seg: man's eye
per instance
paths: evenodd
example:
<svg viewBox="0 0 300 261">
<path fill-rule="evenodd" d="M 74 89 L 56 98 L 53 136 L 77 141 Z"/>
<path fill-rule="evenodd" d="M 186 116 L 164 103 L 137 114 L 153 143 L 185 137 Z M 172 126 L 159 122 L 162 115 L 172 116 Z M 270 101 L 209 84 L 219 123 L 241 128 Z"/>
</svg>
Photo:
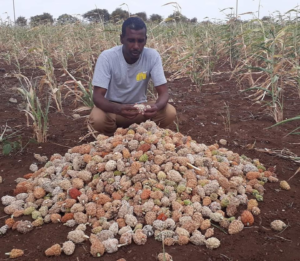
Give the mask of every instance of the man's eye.
<svg viewBox="0 0 300 261">
<path fill-rule="evenodd" d="M 144 41 L 144 39 L 139 39 L 138 41 L 139 43 L 143 43 Z"/>
</svg>

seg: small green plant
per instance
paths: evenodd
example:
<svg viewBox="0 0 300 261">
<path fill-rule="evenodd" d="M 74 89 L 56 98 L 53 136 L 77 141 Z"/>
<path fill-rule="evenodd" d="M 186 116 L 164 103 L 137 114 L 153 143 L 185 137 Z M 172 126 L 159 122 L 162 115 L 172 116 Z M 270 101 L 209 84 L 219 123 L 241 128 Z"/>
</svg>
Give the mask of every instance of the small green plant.
<svg viewBox="0 0 300 261">
<path fill-rule="evenodd" d="M 2 132 L 0 136 L 0 148 L 2 151 L 2 155 L 7 156 L 12 153 L 16 152 L 17 153 L 22 153 L 29 143 L 36 143 L 36 140 L 31 138 L 28 141 L 23 147 L 21 132 L 22 134 L 22 130 L 23 129 L 14 131 L 6 124 L 4 127 L 3 132 L 1 127 Z M 8 134 L 7 132 L 12 132 Z"/>
<path fill-rule="evenodd" d="M 3 131 L 0 136 L 0 145 L 2 148 L 2 154 L 5 156 L 9 155 L 12 152 L 20 148 L 20 141 L 18 140 L 13 140 L 11 139 L 15 139 L 17 135 L 20 131 L 16 131 L 12 133 L 8 134 L 6 134 L 6 133 L 8 129 L 8 125 L 6 124 Z"/>
<path fill-rule="evenodd" d="M 9 155 L 10 153 L 15 151 L 19 149 L 20 148 L 20 144 L 19 141 L 13 141 L 5 140 L 1 143 L 3 143 L 2 150 L 2 154 L 5 156 Z"/>
<path fill-rule="evenodd" d="M 46 99 L 46 104 L 43 106 L 40 101 L 40 100 L 37 96 L 36 92 L 36 88 L 34 88 L 28 78 L 22 75 L 18 74 L 19 75 L 15 75 L 19 80 L 24 79 L 27 86 L 23 86 L 20 88 L 16 88 L 23 97 L 27 103 L 25 110 L 22 110 L 26 113 L 27 121 L 27 126 L 29 126 L 29 118 L 31 118 L 33 122 L 32 127 L 33 125 L 33 130 L 38 143 L 43 143 L 47 141 L 48 121 L 48 116 L 51 100 L 50 98 Z"/>
<path fill-rule="evenodd" d="M 300 122 L 300 115 L 298 115 L 298 116 L 284 120 L 275 124 L 270 127 L 269 128 L 277 126 L 284 124 L 288 122 L 295 121 L 295 120 Z M 297 130 L 300 130 L 300 126 L 296 128 L 290 132 L 285 136 L 287 136 L 291 134 L 298 135 L 300 135 L 300 131 Z"/>
</svg>

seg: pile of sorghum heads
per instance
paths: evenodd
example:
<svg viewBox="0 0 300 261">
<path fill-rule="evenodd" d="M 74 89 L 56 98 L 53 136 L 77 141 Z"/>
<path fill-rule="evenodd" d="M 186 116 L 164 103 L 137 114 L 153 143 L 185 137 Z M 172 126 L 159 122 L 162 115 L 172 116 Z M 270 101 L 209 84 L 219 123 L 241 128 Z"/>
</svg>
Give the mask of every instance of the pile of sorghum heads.
<svg viewBox="0 0 300 261">
<path fill-rule="evenodd" d="M 112 253 L 122 246 L 134 243 L 140 245 L 146 244 L 148 237 L 154 236 L 156 240 L 164 241 L 165 245 L 170 246 L 175 244 L 184 245 L 190 243 L 197 245 L 204 245 L 210 249 L 219 248 L 220 242 L 214 235 L 214 230 L 217 226 L 230 234 L 240 233 L 245 226 L 253 225 L 254 216 L 261 214 L 257 203 L 263 200 L 265 182 L 278 182 L 275 173 L 266 170 L 259 160 L 253 160 L 223 148 L 219 148 L 218 144 L 208 146 L 195 142 L 191 137 L 165 129 L 160 129 L 152 120 L 139 124 L 134 124 L 126 129 L 118 129 L 113 137 L 99 135 L 96 141 L 71 148 L 64 156 L 55 153 L 43 167 L 17 180 L 14 196 L 5 196 L 1 198 L 5 213 L 14 216 L 5 221 L 5 225 L 0 228 L 0 233 L 4 234 L 9 229 L 17 230 L 21 233 L 26 233 L 43 224 L 51 222 L 56 223 L 61 222 L 74 229 L 67 235 L 68 241 L 62 244 L 56 244 L 45 251 L 46 256 L 60 255 L 63 251 L 67 256 L 73 253 L 77 244 L 89 239 L 91 247 L 89 252 L 94 256 L 102 256 L 105 252 Z M 16 218 L 24 215 L 31 215 L 33 221 L 17 221 Z M 86 235 L 87 226 L 91 226 L 91 235 Z"/>
</svg>

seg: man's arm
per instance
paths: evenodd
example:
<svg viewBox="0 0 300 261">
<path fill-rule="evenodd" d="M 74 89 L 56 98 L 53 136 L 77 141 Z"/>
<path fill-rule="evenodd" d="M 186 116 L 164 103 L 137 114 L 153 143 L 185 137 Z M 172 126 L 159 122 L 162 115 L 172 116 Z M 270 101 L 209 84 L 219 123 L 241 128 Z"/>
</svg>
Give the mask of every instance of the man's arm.
<svg viewBox="0 0 300 261">
<path fill-rule="evenodd" d="M 138 110 L 131 105 L 123 104 L 113 103 L 106 99 L 105 96 L 107 90 L 104 88 L 94 86 L 93 99 L 94 105 L 103 111 L 108 113 L 112 113 L 120 115 L 126 118 L 133 118 L 137 116 L 138 114 Z"/>
<path fill-rule="evenodd" d="M 156 115 L 157 112 L 162 109 L 167 105 L 169 98 L 168 88 L 166 84 L 161 85 L 156 87 L 155 88 L 158 94 L 158 97 L 155 104 L 151 105 L 151 108 L 147 109 L 144 114 L 145 117 L 150 118 L 151 118 Z"/>
<path fill-rule="evenodd" d="M 163 85 L 158 86 L 155 88 L 158 94 L 158 98 L 155 103 L 158 109 L 159 110 L 163 109 L 167 104 L 169 99 L 169 96 L 167 84 L 163 84 Z"/>
</svg>

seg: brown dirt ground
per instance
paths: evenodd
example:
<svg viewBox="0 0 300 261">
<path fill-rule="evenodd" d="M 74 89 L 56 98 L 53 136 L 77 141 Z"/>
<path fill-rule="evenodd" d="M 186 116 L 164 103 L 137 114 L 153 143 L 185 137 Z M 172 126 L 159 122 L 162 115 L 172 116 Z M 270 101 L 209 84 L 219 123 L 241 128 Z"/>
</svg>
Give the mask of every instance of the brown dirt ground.
<svg viewBox="0 0 300 261">
<path fill-rule="evenodd" d="M 252 158 L 258 158 L 267 167 L 276 168 L 276 172 L 280 180 L 288 180 L 300 166 L 296 162 L 255 150 L 265 148 L 278 150 L 287 149 L 300 156 L 300 142 L 299 135 L 283 137 L 297 126 L 296 122 L 272 129 L 265 129 L 275 123 L 271 117 L 267 115 L 261 105 L 254 103 L 241 93 L 233 80 L 229 80 L 229 74 L 221 73 L 215 77 L 214 84 L 204 85 L 200 91 L 187 79 L 176 80 L 169 83 L 171 97 L 178 113 L 178 121 L 179 131 L 185 135 L 189 135 L 198 142 L 209 145 L 217 142 L 222 138 L 228 141 L 227 148 L 242 155 Z M 254 225 L 235 235 L 227 235 L 215 228 L 216 237 L 221 240 L 221 246 L 217 249 L 212 251 L 203 246 L 197 246 L 191 245 L 166 247 L 166 251 L 173 256 L 174 260 L 281 260 L 299 260 L 300 228 L 299 216 L 300 196 L 298 189 L 300 173 L 290 180 L 291 191 L 280 191 L 278 183 L 269 183 L 265 185 L 266 191 L 263 202 L 259 205 L 261 209 L 261 215 L 255 218 Z M 69 98 L 64 101 L 64 113 L 58 113 L 53 107 L 50 111 L 50 121 L 48 143 L 38 144 L 29 141 L 32 137 L 32 130 L 26 126 L 26 119 L 23 113 L 18 110 L 16 105 L 9 103 L 8 99 L 15 96 L 21 104 L 21 99 L 11 87 L 18 87 L 18 80 L 11 78 L 4 78 L 4 73 L 0 71 L 0 89 L 1 93 L 0 114 L 1 133 L 6 123 L 14 130 L 20 130 L 20 135 L 24 148 L 15 152 L 8 156 L 0 155 L 0 174 L 3 178 L 3 182 L 0 186 L 0 197 L 11 193 L 15 185 L 14 180 L 28 173 L 30 164 L 36 162 L 32 154 L 37 153 L 50 157 L 54 153 L 64 154 L 71 147 L 79 144 L 79 138 L 87 133 L 84 117 L 74 120 L 71 116 L 76 107 Z M 7 260 L 4 254 L 14 248 L 25 249 L 25 256 L 17 260 L 45 260 L 44 250 L 56 243 L 62 244 L 66 240 L 67 232 L 71 229 L 59 224 L 47 224 L 25 235 L 10 231 L 0 238 L 0 260 Z M 162 252 L 162 243 L 150 238 L 144 247 L 133 244 L 122 248 L 115 254 L 105 254 L 103 260 L 108 261 L 123 258 L 127 260 L 155 260 L 158 253 Z M 296 93 L 290 90 L 285 92 L 284 119 L 299 115 L 300 101 Z M 89 253 L 89 242 L 77 246 L 74 254 L 70 258 L 64 255 L 50 260 L 93 260 Z M 281 234 L 270 230 L 270 222 L 276 219 L 280 219 L 290 225 Z M 224 118 L 226 111 L 224 107 L 224 101 L 229 105 L 230 114 L 231 132 L 226 132 L 224 126 Z M 2 204 L 0 210 L 0 226 L 4 225 L 5 215 Z M 26 76 L 39 75 L 38 71 L 28 69 L 23 72 Z M 12 68 L 5 65 L 0 63 L 0 68 L 5 68 L 7 73 L 11 72 Z M 227 72 L 229 68 L 219 66 L 218 71 Z M 169 129 L 176 130 L 175 124 Z M 250 149 L 251 145 L 255 144 L 254 149 Z"/>
</svg>

